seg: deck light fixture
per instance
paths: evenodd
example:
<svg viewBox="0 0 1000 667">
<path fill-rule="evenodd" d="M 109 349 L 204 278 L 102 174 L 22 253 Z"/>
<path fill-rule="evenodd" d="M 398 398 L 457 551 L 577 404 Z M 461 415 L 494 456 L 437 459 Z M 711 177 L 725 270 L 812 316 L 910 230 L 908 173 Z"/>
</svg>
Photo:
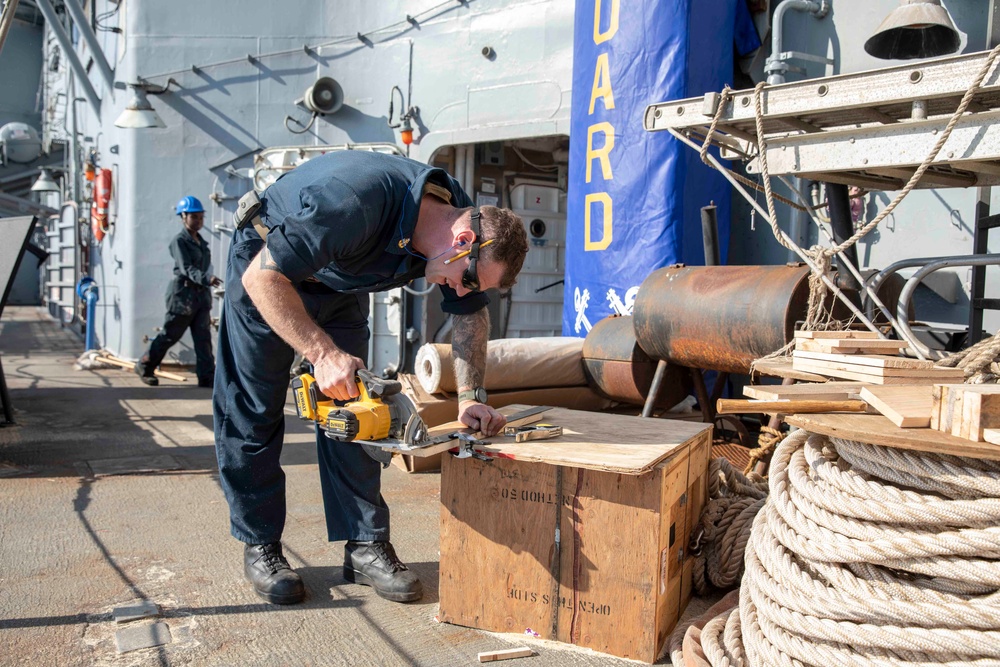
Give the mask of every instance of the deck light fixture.
<svg viewBox="0 0 1000 667">
<path fill-rule="evenodd" d="M 33 192 L 59 192 L 60 188 L 53 177 L 52 172 L 47 168 L 40 168 L 40 174 L 30 189 Z"/>
<path fill-rule="evenodd" d="M 865 51 L 875 57 L 882 59 L 918 59 L 945 55 L 956 52 L 960 45 L 960 36 L 948 12 L 941 4 L 941 0 L 900 0 L 899 6 L 890 13 L 872 36 L 864 44 Z"/>
<path fill-rule="evenodd" d="M 166 87 L 155 87 L 155 90 L 151 90 L 149 85 L 141 83 L 132 84 L 127 84 L 133 94 L 125 109 L 118 117 L 114 123 L 115 126 L 130 129 L 155 128 L 163 128 L 167 126 L 154 109 L 146 97 L 147 93 L 154 94 L 161 94 L 166 91 Z"/>
</svg>

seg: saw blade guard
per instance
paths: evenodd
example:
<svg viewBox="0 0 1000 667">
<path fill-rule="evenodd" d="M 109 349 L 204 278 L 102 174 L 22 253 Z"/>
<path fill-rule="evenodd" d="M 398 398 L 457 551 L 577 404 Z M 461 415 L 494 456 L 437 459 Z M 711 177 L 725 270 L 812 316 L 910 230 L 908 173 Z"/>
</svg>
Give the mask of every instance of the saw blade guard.
<svg viewBox="0 0 1000 667">
<path fill-rule="evenodd" d="M 382 400 L 389 409 L 390 419 L 389 438 L 406 442 L 405 436 L 411 422 L 415 420 L 423 424 L 422 420 L 417 413 L 417 408 L 411 399 L 405 394 L 400 392 L 382 396 Z"/>
</svg>

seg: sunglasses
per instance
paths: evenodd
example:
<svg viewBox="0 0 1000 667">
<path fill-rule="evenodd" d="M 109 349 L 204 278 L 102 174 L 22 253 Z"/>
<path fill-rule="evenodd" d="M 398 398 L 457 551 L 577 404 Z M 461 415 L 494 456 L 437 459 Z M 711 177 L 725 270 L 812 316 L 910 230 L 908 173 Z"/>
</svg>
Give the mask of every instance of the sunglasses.
<svg viewBox="0 0 1000 667">
<path fill-rule="evenodd" d="M 446 261 L 445 264 L 449 264 L 468 255 L 470 259 L 469 265 L 463 272 L 461 280 L 463 287 L 471 291 L 480 291 L 480 286 L 478 274 L 478 261 L 480 248 L 488 245 L 492 243 L 493 239 L 481 242 L 479 237 L 480 233 L 480 213 L 477 207 L 472 214 L 470 226 L 474 234 L 474 238 L 470 250 L 462 252 Z"/>
</svg>

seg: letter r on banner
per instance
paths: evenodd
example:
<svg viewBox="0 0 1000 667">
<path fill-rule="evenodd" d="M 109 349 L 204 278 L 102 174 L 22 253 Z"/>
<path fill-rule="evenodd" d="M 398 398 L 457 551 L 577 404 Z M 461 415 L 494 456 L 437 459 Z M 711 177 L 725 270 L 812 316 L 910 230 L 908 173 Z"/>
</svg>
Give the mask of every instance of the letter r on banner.
<svg viewBox="0 0 1000 667">
<path fill-rule="evenodd" d="M 593 161 L 598 160 L 600 164 L 601 174 L 605 180 L 613 180 L 612 168 L 609 156 L 615 145 L 615 129 L 609 122 L 605 121 L 588 127 L 587 151 L 586 156 L 586 183 L 591 182 Z M 594 148 L 594 137 L 598 132 L 604 135 L 604 145 L 600 148 Z"/>
</svg>

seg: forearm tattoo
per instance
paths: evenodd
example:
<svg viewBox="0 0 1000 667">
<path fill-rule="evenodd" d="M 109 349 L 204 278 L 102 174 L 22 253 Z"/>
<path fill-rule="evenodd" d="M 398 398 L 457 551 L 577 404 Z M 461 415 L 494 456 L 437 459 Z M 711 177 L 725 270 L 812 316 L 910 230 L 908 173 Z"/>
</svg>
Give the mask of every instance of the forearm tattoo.
<svg viewBox="0 0 1000 667">
<path fill-rule="evenodd" d="M 487 344 L 490 328 L 490 320 L 488 310 L 484 308 L 475 313 L 464 315 L 455 315 L 452 339 L 454 366 L 457 384 L 460 390 L 482 386 L 485 374 Z"/>
<path fill-rule="evenodd" d="M 259 270 L 267 270 L 279 272 L 281 271 L 277 264 L 272 258 L 266 246 L 259 252 L 260 261 Z"/>
</svg>

